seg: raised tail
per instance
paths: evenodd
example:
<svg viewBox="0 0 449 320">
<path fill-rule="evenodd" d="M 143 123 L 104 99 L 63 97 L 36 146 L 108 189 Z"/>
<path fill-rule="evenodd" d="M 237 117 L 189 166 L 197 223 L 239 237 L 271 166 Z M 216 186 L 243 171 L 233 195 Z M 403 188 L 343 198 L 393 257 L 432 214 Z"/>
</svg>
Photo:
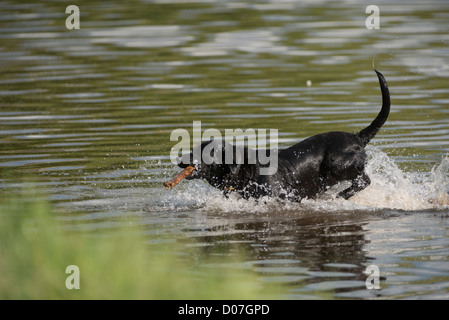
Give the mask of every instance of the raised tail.
<svg viewBox="0 0 449 320">
<path fill-rule="evenodd" d="M 390 96 L 388 86 L 386 81 L 383 75 L 375 69 L 374 70 L 378 77 L 381 90 L 382 94 L 382 106 L 381 110 L 377 116 L 371 124 L 366 128 L 360 131 L 357 135 L 362 141 L 365 147 L 370 141 L 377 133 L 386 121 L 390 111 Z"/>
</svg>

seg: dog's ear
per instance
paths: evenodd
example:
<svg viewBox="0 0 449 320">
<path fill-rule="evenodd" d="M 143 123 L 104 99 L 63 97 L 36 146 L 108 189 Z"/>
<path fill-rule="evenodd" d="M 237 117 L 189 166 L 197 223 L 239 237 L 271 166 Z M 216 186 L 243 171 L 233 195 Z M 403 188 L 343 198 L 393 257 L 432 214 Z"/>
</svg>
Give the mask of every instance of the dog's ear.
<svg viewBox="0 0 449 320">
<path fill-rule="evenodd" d="M 225 161 L 225 163 L 231 171 L 232 179 L 234 179 L 238 176 L 245 164 L 245 148 L 243 147 L 238 147 L 225 142 L 224 141 L 223 146 L 226 152 Z"/>
<path fill-rule="evenodd" d="M 214 164 L 215 165 L 220 165 L 224 163 L 224 151 L 222 143 L 220 140 L 211 140 L 209 141 L 203 142 L 201 146 L 201 159 L 205 164 L 210 165 Z"/>
</svg>

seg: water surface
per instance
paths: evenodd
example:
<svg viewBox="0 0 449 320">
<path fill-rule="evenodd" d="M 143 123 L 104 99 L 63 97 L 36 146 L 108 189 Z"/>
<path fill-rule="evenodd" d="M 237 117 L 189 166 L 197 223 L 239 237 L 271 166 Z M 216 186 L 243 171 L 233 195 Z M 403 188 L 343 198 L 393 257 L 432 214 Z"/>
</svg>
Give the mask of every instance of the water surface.
<svg viewBox="0 0 449 320">
<path fill-rule="evenodd" d="M 449 298 L 448 176 L 449 128 L 448 50 L 449 6 L 446 0 L 418 1 L 377 1 L 382 14 L 380 30 L 365 29 L 367 1 L 219 1 L 147 0 L 122 3 L 109 1 L 77 1 L 81 14 L 81 30 L 66 30 L 65 4 L 57 2 L 0 3 L 0 188 L 2 194 L 14 192 L 30 179 L 62 210 L 67 229 L 102 234 L 123 224 L 124 216 L 144 228 L 150 246 L 177 242 L 179 250 L 214 259 L 205 267 L 249 270 L 259 276 L 261 287 L 270 283 L 284 284 L 284 298 Z M 308 200 L 301 204 L 281 203 L 272 200 L 246 201 L 233 197 L 227 199 L 201 181 L 184 182 L 169 192 L 160 184 L 178 171 L 169 160 L 171 131 L 179 127 L 191 131 L 193 121 L 201 121 L 203 129 L 278 128 L 281 147 L 289 146 L 311 135 L 332 130 L 356 132 L 371 122 L 380 108 L 380 91 L 372 67 L 373 57 L 377 68 L 385 75 L 391 89 L 392 109 L 389 119 L 368 149 L 372 185 L 349 201 L 335 200 L 335 189 L 317 200 Z M 366 290 L 366 266 L 378 265 L 381 275 L 381 290 Z M 244 263 L 230 263 L 230 257 L 243 254 Z"/>
</svg>

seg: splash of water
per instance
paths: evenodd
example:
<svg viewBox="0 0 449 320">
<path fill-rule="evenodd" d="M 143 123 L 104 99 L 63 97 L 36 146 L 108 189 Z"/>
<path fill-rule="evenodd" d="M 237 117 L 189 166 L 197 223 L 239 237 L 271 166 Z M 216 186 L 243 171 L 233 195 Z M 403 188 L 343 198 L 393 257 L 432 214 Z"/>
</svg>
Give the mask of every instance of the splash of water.
<svg viewBox="0 0 449 320">
<path fill-rule="evenodd" d="M 448 175 L 449 167 L 449 157 L 444 157 L 439 165 L 433 168 L 430 174 L 420 174 L 412 172 L 403 172 L 389 156 L 380 150 L 371 147 L 368 151 L 371 158 L 367 167 L 367 172 L 371 179 L 371 185 L 350 200 L 354 203 L 373 207 L 405 210 L 412 211 L 431 209 L 441 210 L 449 208 L 449 179 Z"/>
<path fill-rule="evenodd" d="M 201 181 L 185 181 L 177 189 L 167 193 L 161 193 L 154 204 L 154 210 L 173 211 L 185 211 L 198 210 L 210 213 L 255 214 L 265 214 L 285 212 L 292 212 L 296 213 L 307 212 L 375 211 L 382 209 L 390 209 L 411 211 L 426 210 L 442 210 L 449 209 L 449 157 L 443 158 L 441 163 L 429 173 L 423 174 L 402 171 L 390 156 L 378 149 L 371 147 L 367 150 L 370 160 L 367 167 L 367 172 L 372 181 L 370 186 L 357 194 L 348 201 L 343 199 L 336 198 L 336 194 L 348 186 L 348 184 L 343 183 L 332 188 L 317 199 L 305 199 L 299 204 L 266 197 L 259 199 L 244 200 L 237 195 L 233 194 L 228 198 L 224 197 L 221 192 Z"/>
</svg>

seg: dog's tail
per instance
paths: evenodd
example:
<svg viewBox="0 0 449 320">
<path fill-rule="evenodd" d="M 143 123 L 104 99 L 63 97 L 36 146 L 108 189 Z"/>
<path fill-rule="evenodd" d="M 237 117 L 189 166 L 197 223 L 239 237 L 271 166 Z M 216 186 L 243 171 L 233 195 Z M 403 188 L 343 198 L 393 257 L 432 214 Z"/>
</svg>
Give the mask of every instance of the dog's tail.
<svg viewBox="0 0 449 320">
<path fill-rule="evenodd" d="M 365 147 L 369 142 L 377 133 L 386 121 L 390 111 L 390 96 L 389 91 L 386 80 L 382 74 L 375 69 L 374 70 L 378 77 L 381 90 L 382 94 L 382 106 L 381 110 L 378 115 L 370 125 L 366 128 L 360 131 L 357 135 L 362 141 Z"/>
</svg>

